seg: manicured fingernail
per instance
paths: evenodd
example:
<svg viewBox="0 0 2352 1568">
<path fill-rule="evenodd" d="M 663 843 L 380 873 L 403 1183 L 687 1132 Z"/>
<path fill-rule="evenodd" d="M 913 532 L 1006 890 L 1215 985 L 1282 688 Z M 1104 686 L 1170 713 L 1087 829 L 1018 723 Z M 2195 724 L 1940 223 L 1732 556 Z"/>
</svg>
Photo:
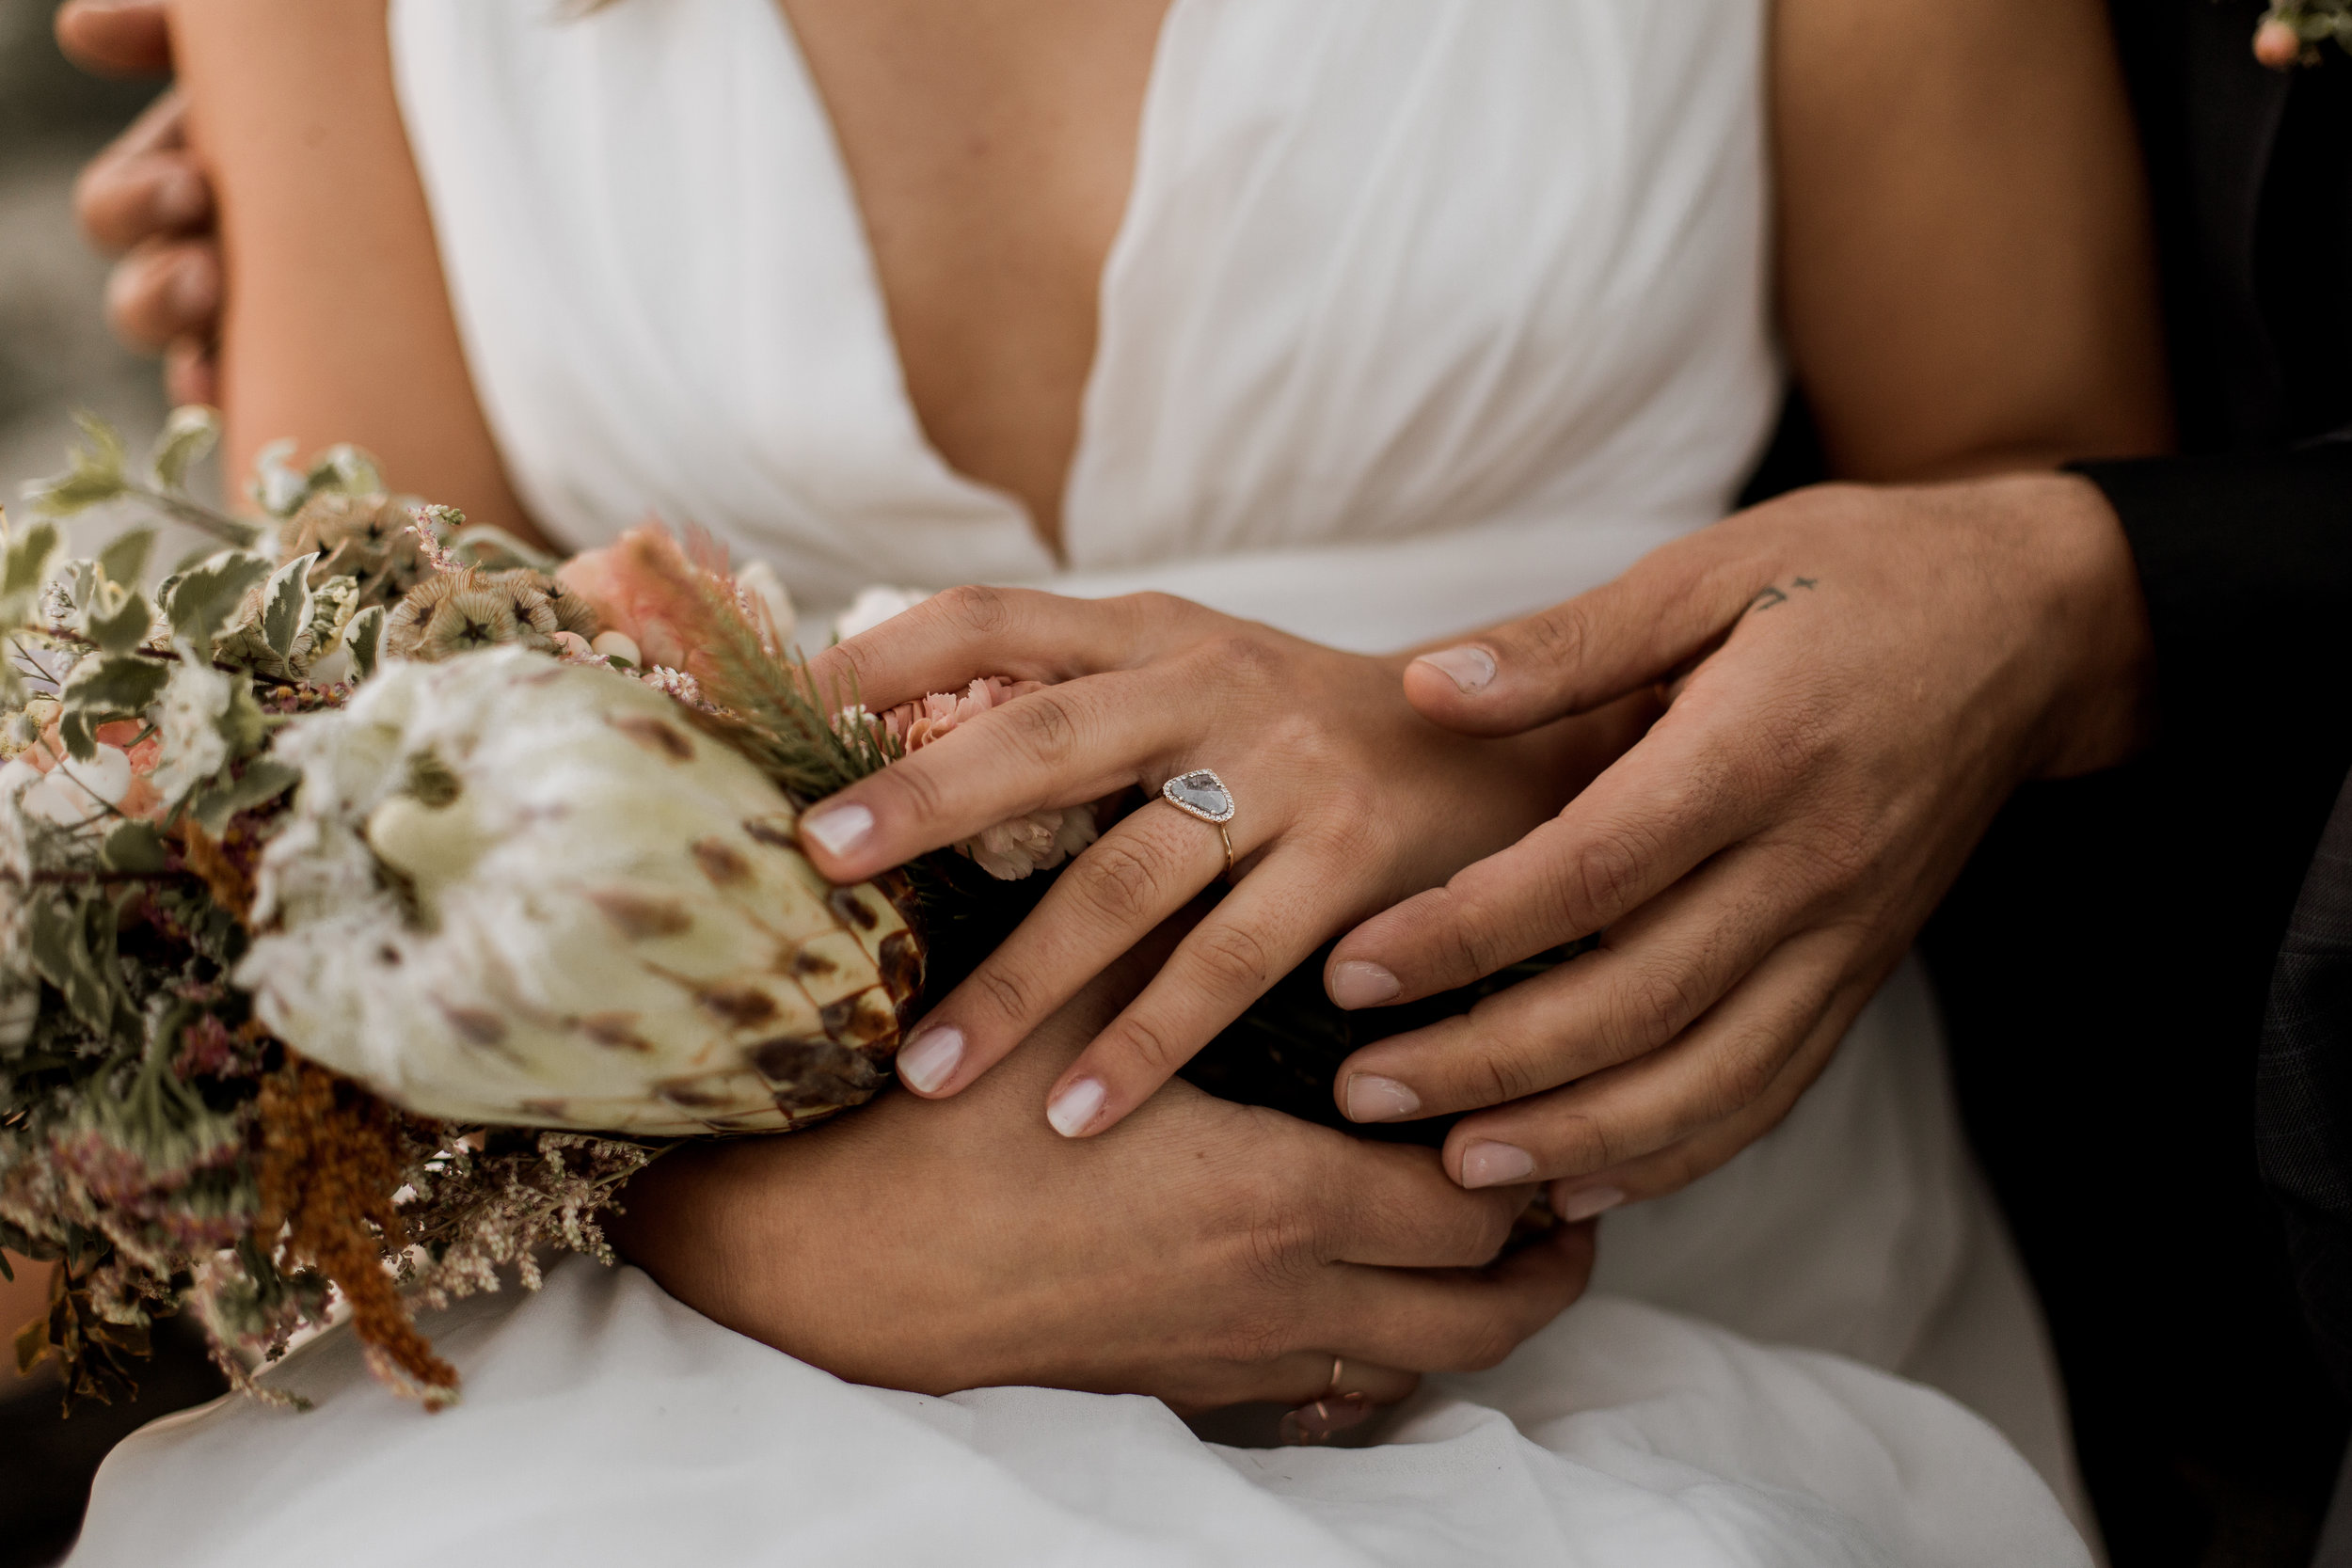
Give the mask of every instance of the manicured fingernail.
<svg viewBox="0 0 2352 1568">
<path fill-rule="evenodd" d="M 1496 659 L 1486 649 L 1473 645 L 1463 645 L 1422 656 L 1418 660 L 1435 667 L 1452 680 L 1464 694 L 1477 693 L 1492 682 L 1497 673 Z"/>
<path fill-rule="evenodd" d="M 1348 960 L 1336 965 L 1329 981 L 1329 993 L 1336 1006 L 1351 1009 L 1379 1005 L 1397 997 L 1401 988 L 1396 976 L 1382 965 L 1365 960 Z"/>
<path fill-rule="evenodd" d="M 1628 1196 L 1623 1191 L 1609 1187 L 1587 1188 L 1568 1195 L 1555 1205 L 1555 1211 L 1563 1221 L 1573 1224 L 1595 1216 L 1623 1204 Z"/>
<path fill-rule="evenodd" d="M 1342 1432 L 1361 1424 L 1374 1413 L 1370 1401 L 1362 1394 L 1350 1394 L 1319 1401 L 1291 1411 L 1282 1418 L 1278 1430 L 1279 1440 L 1289 1447 L 1318 1444 Z"/>
<path fill-rule="evenodd" d="M 828 853 L 836 857 L 846 855 L 866 840 L 874 827 L 874 814 L 863 805 L 848 804 L 830 808 L 803 816 L 800 830 Z"/>
<path fill-rule="evenodd" d="M 936 1092 L 953 1074 L 964 1053 L 965 1041 L 961 1031 L 950 1025 L 939 1025 L 922 1029 L 899 1054 L 896 1062 L 899 1076 L 915 1089 L 926 1094 Z"/>
<path fill-rule="evenodd" d="M 183 319 L 194 320 L 209 315 L 218 305 L 218 282 L 215 269 L 209 261 L 192 256 L 183 260 L 174 268 L 169 289 L 174 309 Z"/>
<path fill-rule="evenodd" d="M 151 190 L 151 209 L 155 221 L 171 228 L 194 223 L 205 215 L 211 205 L 209 192 L 205 182 L 192 171 L 184 168 L 170 167 L 158 174 Z"/>
<path fill-rule="evenodd" d="M 1102 1083 L 1092 1078 L 1079 1078 L 1063 1086 L 1049 1101 L 1047 1116 L 1050 1124 L 1064 1137 L 1078 1137 L 1099 1117 L 1106 1099 L 1106 1090 Z"/>
<path fill-rule="evenodd" d="M 1470 1145 L 1464 1152 L 1461 1163 L 1463 1187 L 1472 1189 L 1526 1181 L 1532 1178 L 1535 1167 L 1534 1160 L 1529 1152 L 1515 1146 L 1494 1141 L 1485 1141 Z"/>
<path fill-rule="evenodd" d="M 1420 1109 L 1421 1101 L 1417 1094 L 1403 1083 L 1376 1074 L 1356 1073 L 1349 1076 L 1346 1092 L 1346 1112 L 1350 1119 L 1360 1122 L 1387 1121 L 1410 1117 Z"/>
</svg>

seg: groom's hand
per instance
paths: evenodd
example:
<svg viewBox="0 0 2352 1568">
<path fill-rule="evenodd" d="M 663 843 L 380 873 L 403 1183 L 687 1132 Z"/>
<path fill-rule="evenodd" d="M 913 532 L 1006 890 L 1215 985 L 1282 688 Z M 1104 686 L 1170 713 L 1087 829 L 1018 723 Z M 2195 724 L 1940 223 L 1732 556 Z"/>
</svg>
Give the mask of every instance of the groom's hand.
<svg viewBox="0 0 2352 1568">
<path fill-rule="evenodd" d="M 218 397 L 212 352 L 222 302 L 222 274 L 211 183 L 186 142 L 183 105 L 176 93 L 167 92 L 85 168 L 75 190 L 76 217 L 90 244 L 119 257 L 106 293 L 109 319 L 119 336 L 136 348 L 166 354 L 167 390 L 175 403 L 212 403 Z M 56 34 L 64 52 L 86 69 L 106 75 L 164 75 L 173 69 L 165 0 L 67 0 L 56 15 Z"/>
<path fill-rule="evenodd" d="M 1851 1020 L 1901 956 L 2010 791 L 2025 778 L 2086 772 L 2123 759 L 2142 739 L 2152 656 L 2144 604 L 2122 529 L 2095 486 L 2073 476 L 2032 474 L 1916 488 L 1821 487 L 1791 494 L 1659 550 L 1605 588 L 1414 662 L 1407 695 L 1423 715 L 1468 734 L 1499 735 L 1589 709 L 1656 682 L 1672 699 L 1658 724 L 1557 816 L 1519 843 L 1353 930 L 1335 950 L 1326 979 L 1342 1006 L 1370 1006 L 1435 994 L 1561 942 L 1599 932 L 1598 950 L 1486 1001 L 1465 1017 L 1366 1047 L 1342 1068 L 1340 1104 L 1360 1120 L 1479 1110 L 1452 1130 L 1444 1158 L 1464 1184 L 1555 1178 L 1554 1205 L 1572 1218 L 1674 1189 L 1724 1162 L 1778 1121 L 1826 1062 Z"/>
</svg>

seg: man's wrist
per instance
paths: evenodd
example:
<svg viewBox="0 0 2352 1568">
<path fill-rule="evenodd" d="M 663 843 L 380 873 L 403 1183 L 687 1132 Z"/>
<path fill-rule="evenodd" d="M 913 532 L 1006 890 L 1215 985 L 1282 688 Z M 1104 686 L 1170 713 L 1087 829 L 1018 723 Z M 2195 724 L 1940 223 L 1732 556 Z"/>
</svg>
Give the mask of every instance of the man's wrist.
<svg viewBox="0 0 2352 1568">
<path fill-rule="evenodd" d="M 2018 521 L 2030 542 L 2026 558 L 2046 585 L 2045 624 L 2061 656 L 2057 668 L 2058 684 L 2030 755 L 2029 777 L 2058 778 L 2098 771 L 2126 762 L 2150 743 L 2155 729 L 2155 650 L 2148 606 L 2133 553 L 2120 518 L 2098 485 L 2075 473 L 2054 473 L 2027 478 L 2008 503 L 2023 510 Z"/>
</svg>

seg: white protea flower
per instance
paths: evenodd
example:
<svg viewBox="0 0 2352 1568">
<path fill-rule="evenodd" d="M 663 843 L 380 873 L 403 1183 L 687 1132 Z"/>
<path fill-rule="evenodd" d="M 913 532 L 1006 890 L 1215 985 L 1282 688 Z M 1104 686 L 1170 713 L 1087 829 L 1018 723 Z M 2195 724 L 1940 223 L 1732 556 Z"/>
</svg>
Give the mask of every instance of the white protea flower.
<svg viewBox="0 0 2352 1568">
<path fill-rule="evenodd" d="M 294 810 L 261 863 L 254 947 L 237 973 L 264 1023 L 306 1057 L 363 1081 L 395 1103 L 445 1119 L 671 1135 L 785 1130 L 864 1101 L 882 1084 L 921 974 L 921 946 L 892 902 L 872 884 L 833 889 L 798 852 L 792 805 L 748 760 L 698 730 L 672 700 L 634 681 L 512 646 L 428 665 L 393 664 L 363 686 L 349 706 L 305 717 L 280 735 L 275 752 L 304 774 Z"/>
</svg>

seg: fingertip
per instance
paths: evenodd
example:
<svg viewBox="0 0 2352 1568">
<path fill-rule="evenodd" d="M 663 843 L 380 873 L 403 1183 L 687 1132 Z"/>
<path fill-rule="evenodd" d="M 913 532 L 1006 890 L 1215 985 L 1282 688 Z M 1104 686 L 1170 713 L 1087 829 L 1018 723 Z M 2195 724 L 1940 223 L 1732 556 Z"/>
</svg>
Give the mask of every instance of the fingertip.
<svg viewBox="0 0 2352 1568">
<path fill-rule="evenodd" d="M 1050 1093 L 1045 1115 L 1049 1123 L 1062 1137 L 1073 1139 L 1089 1136 L 1113 1123 L 1117 1118 L 1106 1117 L 1108 1091 L 1102 1080 L 1091 1076 L 1080 1076 L 1067 1080 Z"/>
<path fill-rule="evenodd" d="M 167 399 L 176 407 L 196 404 L 217 407 L 219 400 L 217 362 L 211 341 L 200 338 L 183 337 L 174 340 L 166 349 L 164 374 Z"/>
<path fill-rule="evenodd" d="M 927 1099 L 951 1098 L 962 1086 L 955 1082 L 968 1053 L 966 1037 L 961 1029 L 948 1023 L 928 1023 L 918 1029 L 898 1054 L 897 1069 L 899 1078 L 914 1094 Z"/>
<path fill-rule="evenodd" d="M 150 75 L 166 73 L 172 68 L 168 26 L 160 0 L 69 0 L 57 10 L 53 22 L 54 36 L 62 52 L 81 69 L 108 75 Z"/>
</svg>

